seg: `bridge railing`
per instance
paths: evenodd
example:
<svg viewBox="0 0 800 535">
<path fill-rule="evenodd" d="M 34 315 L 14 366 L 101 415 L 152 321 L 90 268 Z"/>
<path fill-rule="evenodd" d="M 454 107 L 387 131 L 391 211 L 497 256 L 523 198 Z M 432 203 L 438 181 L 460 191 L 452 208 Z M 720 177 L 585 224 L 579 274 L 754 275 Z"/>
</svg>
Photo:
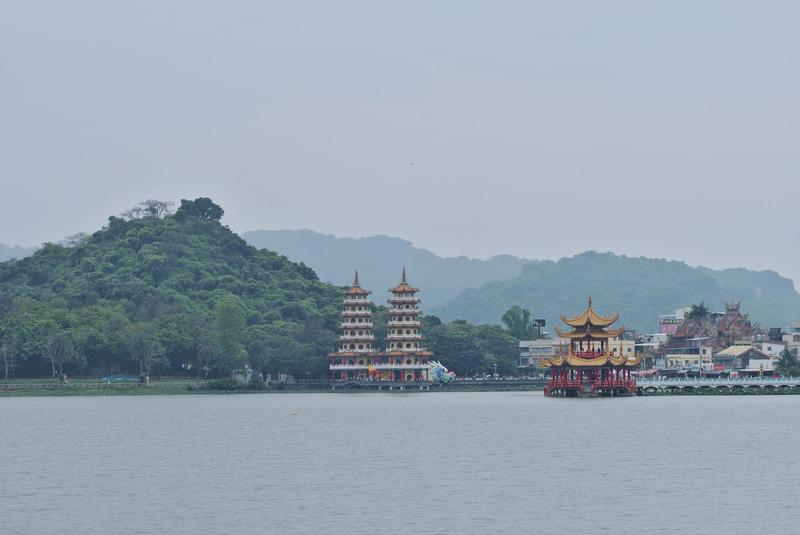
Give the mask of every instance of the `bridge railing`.
<svg viewBox="0 0 800 535">
<path fill-rule="evenodd" d="M 800 385 L 800 377 L 740 377 L 736 378 L 693 378 L 681 379 L 677 378 L 657 379 L 651 379 L 641 378 L 636 381 L 639 387 L 653 386 L 737 386 L 748 386 L 753 385 L 762 386 L 773 385 L 777 386 L 784 385 Z"/>
</svg>

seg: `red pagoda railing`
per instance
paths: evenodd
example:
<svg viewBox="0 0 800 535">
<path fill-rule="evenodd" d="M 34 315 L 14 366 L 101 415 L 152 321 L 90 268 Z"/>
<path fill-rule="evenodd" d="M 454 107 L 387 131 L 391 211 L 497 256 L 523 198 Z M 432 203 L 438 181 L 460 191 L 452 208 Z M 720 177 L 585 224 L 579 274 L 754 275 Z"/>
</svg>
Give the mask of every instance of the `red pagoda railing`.
<svg viewBox="0 0 800 535">
<path fill-rule="evenodd" d="M 605 351 L 593 350 L 588 350 L 586 351 L 577 351 L 573 352 L 573 356 L 580 358 L 587 359 L 592 359 L 604 356 L 606 353 Z"/>
</svg>

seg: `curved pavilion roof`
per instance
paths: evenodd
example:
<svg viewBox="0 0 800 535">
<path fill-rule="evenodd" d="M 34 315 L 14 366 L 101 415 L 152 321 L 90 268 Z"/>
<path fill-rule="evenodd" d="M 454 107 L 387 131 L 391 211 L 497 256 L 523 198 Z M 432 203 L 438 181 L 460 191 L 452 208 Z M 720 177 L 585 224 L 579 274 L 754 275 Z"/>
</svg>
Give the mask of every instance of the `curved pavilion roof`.
<svg viewBox="0 0 800 535">
<path fill-rule="evenodd" d="M 544 357 L 540 359 L 539 366 L 543 368 L 554 367 L 560 367 L 566 364 L 573 367 L 601 367 L 609 364 L 615 367 L 634 367 L 641 363 L 643 356 L 630 357 L 620 354 L 606 353 L 590 359 L 582 358 L 572 354 L 562 355 L 554 357 Z"/>
<path fill-rule="evenodd" d="M 563 315 L 560 316 L 561 320 L 568 325 L 574 328 L 586 327 L 590 326 L 599 327 L 608 327 L 619 319 L 619 313 L 608 317 L 599 315 L 593 308 L 591 296 L 589 296 L 588 306 L 586 310 L 579 315 L 572 318 L 568 318 Z"/>
<path fill-rule="evenodd" d="M 571 339 L 584 339 L 588 338 L 595 339 L 611 339 L 620 336 L 625 330 L 624 325 L 618 329 L 600 330 L 587 329 L 581 330 L 576 329 L 572 331 L 565 332 L 556 327 L 555 330 L 560 338 Z"/>
</svg>

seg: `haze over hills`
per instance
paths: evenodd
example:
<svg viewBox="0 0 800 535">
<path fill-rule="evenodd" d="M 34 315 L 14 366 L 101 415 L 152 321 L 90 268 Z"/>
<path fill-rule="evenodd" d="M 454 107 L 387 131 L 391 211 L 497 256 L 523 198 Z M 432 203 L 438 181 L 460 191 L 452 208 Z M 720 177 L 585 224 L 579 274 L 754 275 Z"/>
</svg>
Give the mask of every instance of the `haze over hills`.
<svg viewBox="0 0 800 535">
<path fill-rule="evenodd" d="M 12 246 L 0 243 L 0 262 L 15 258 L 22 258 L 30 255 L 34 253 L 36 249 L 32 247 Z"/>
<path fill-rule="evenodd" d="M 743 269 L 714 270 L 703 267 L 692 267 L 682 262 L 659 259 L 626 257 L 608 253 L 587 252 L 557 261 L 545 261 L 525 266 L 520 276 L 510 280 L 489 283 L 478 289 L 468 289 L 448 304 L 429 311 L 445 319 L 461 318 L 473 322 L 495 322 L 510 305 L 517 304 L 533 311 L 535 317 L 545 317 L 550 333 L 559 323 L 559 315 L 580 312 L 585 308 L 588 294 L 592 295 L 595 305 L 602 313 L 621 313 L 621 323 L 642 333 L 656 331 L 658 315 L 671 313 L 674 309 L 703 301 L 712 311 L 724 309 L 725 302 L 741 301 L 743 311 L 765 327 L 782 326 L 800 318 L 800 295 L 796 292 L 792 281 L 772 271 L 754 271 Z"/>
<path fill-rule="evenodd" d="M 462 257 L 442 258 L 403 239 L 385 236 L 375 236 L 360 238 L 339 237 L 319 233 L 309 230 L 258 230 L 241 233 L 244 239 L 256 247 L 277 251 L 294 261 L 304 263 L 313 268 L 321 279 L 339 285 L 351 284 L 356 268 L 360 272 L 362 284 L 373 291 L 376 303 L 381 304 L 386 297 L 386 290 L 398 283 L 403 265 L 408 268 L 410 282 L 421 289 L 421 298 L 426 309 L 444 305 L 467 288 L 477 288 L 488 282 L 510 279 L 519 275 L 523 266 L 532 261 L 508 255 L 497 256 L 488 260 L 481 260 Z"/>
<path fill-rule="evenodd" d="M 620 312 L 626 327 L 642 332 L 657 331 L 658 315 L 671 313 L 674 309 L 703 301 L 713 310 L 722 310 L 727 301 L 742 301 L 743 311 L 764 326 L 784 326 L 800 317 L 800 295 L 796 292 L 792 281 L 772 271 L 754 271 L 742 268 L 719 270 L 691 266 L 678 261 L 620 256 L 609 253 L 588 252 L 556 261 L 533 261 L 511 256 L 500 256 L 487 260 L 477 260 L 464 257 L 442 258 L 405 240 L 384 236 L 361 238 L 341 238 L 308 230 L 260 231 L 244 232 L 243 237 L 251 244 L 277 251 L 295 261 L 301 261 L 315 270 L 322 279 L 341 285 L 351 282 L 354 268 L 360 269 L 363 284 L 376 293 L 375 300 L 380 304 L 382 293 L 396 282 L 401 265 L 408 267 L 410 280 L 421 289 L 425 310 L 446 320 L 463 319 L 476 323 L 498 323 L 505 310 L 515 304 L 529 308 L 535 316 L 546 318 L 551 332 L 560 314 L 582 311 L 590 292 L 601 311 Z"/>
<path fill-rule="evenodd" d="M 375 292 L 374 300 L 381 305 L 388 288 L 396 284 L 402 267 L 408 267 L 410 281 L 422 289 L 423 309 L 446 320 L 463 319 L 476 323 L 498 323 L 505 310 L 515 304 L 529 308 L 535 316 L 547 319 L 547 330 L 552 332 L 560 314 L 582 311 L 590 292 L 601 311 L 620 312 L 624 325 L 640 332 L 656 331 L 658 315 L 672 312 L 676 308 L 703 301 L 713 310 L 722 310 L 726 301 L 742 301 L 743 311 L 763 326 L 783 326 L 800 318 L 800 297 L 790 280 L 773 271 L 754 271 L 742 268 L 719 270 L 689 266 L 683 262 L 621 256 L 608 253 L 588 252 L 556 261 L 537 261 L 504 255 L 485 260 L 457 257 L 442 258 L 403 239 L 385 236 L 342 238 L 306 230 L 257 230 L 241 234 L 250 245 L 276 251 L 315 270 L 321 279 L 339 285 L 350 284 L 355 269 L 360 269 L 362 284 Z M 30 256 L 35 248 L 0 246 L 0 260 Z"/>
</svg>

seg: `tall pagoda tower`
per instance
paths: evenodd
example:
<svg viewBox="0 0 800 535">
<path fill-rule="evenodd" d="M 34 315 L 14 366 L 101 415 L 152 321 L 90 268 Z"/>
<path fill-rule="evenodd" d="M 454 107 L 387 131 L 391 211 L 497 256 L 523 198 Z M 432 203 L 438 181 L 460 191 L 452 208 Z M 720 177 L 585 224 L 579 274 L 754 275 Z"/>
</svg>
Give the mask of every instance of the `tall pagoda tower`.
<svg viewBox="0 0 800 535">
<path fill-rule="evenodd" d="M 557 335 L 569 341 L 566 352 L 562 351 L 557 357 L 543 358 L 539 365 L 551 369 L 551 377 L 545 388 L 545 395 L 556 397 L 580 397 L 636 395 L 636 381 L 631 376 L 631 369 L 641 363 L 641 356 L 631 359 L 626 355 L 609 347 L 609 341 L 622 335 L 624 327 L 614 329 L 610 326 L 620 318 L 618 314 L 608 317 L 600 315 L 593 309 L 591 297 L 589 297 L 588 307 L 583 313 L 570 319 L 561 314 L 561 320 L 573 329 L 564 332 L 556 328 Z"/>
<path fill-rule="evenodd" d="M 382 355 L 379 376 L 381 380 L 402 381 L 429 381 L 430 358 L 434 355 L 423 346 L 424 337 L 421 332 L 421 317 L 422 313 L 419 307 L 421 301 L 415 296 L 419 289 L 408 284 L 405 267 L 403 268 L 400 284 L 389 290 L 393 295 L 388 302 L 390 306 L 387 327 L 387 343 L 386 352 Z"/>
<path fill-rule="evenodd" d="M 358 271 L 356 271 L 353 284 L 345 293 L 342 305 L 339 344 L 339 350 L 330 354 L 330 366 L 331 380 L 367 379 L 376 357 L 374 345 L 373 303 L 367 299 L 371 292 L 360 287 Z"/>
</svg>

